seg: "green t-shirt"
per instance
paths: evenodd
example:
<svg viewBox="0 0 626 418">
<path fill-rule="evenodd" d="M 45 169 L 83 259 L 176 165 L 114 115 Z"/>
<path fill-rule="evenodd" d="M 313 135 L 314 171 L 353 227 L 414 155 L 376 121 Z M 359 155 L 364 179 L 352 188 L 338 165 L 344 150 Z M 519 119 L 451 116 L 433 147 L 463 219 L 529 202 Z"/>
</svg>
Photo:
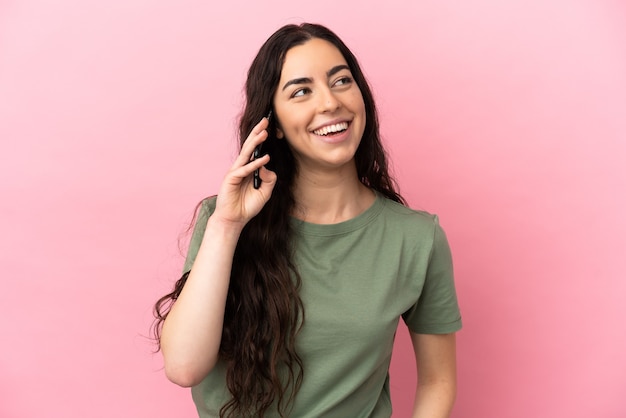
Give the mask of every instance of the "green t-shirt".
<svg viewBox="0 0 626 418">
<path fill-rule="evenodd" d="M 461 319 L 454 286 L 451 256 L 447 240 L 436 216 L 408 208 L 378 195 L 373 205 L 357 217 L 341 223 L 328 225 L 312 224 L 293 219 L 295 254 L 294 260 L 302 279 L 301 296 L 305 311 L 305 325 L 298 336 L 297 349 L 304 365 L 303 383 L 295 399 L 290 417 L 301 418 L 335 417 L 340 418 L 390 418 L 391 412 L 388 372 L 398 320 L 402 317 L 411 331 L 426 334 L 443 334 L 458 331 L 461 327 Z M 225 383 L 225 366 L 219 363 L 199 385 L 192 388 L 192 395 L 201 418 L 218 417 L 221 406 L 230 399 Z M 188 271 L 192 266 L 204 233 L 207 220 L 215 205 L 215 198 L 204 201 L 191 241 L 184 269 Z"/>
</svg>

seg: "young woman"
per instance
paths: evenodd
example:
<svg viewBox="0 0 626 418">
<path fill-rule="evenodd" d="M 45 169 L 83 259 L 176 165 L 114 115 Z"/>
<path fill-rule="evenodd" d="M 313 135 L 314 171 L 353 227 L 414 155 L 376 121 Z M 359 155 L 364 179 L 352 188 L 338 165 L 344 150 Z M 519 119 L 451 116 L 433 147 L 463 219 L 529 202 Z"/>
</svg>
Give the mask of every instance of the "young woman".
<svg viewBox="0 0 626 418">
<path fill-rule="evenodd" d="M 413 417 L 449 417 L 456 390 L 455 332 L 460 329 L 461 321 L 454 287 L 449 246 L 435 216 L 406 208 L 388 172 L 386 159 L 379 135 L 377 115 L 372 94 L 354 55 L 335 34 L 321 25 L 286 25 L 271 36 L 261 48 L 249 70 L 246 85 L 246 104 L 240 123 L 241 152 L 224 179 L 217 196 L 201 202 L 183 273 L 174 290 L 156 303 L 156 334 L 165 359 L 165 372 L 171 381 L 191 389 L 200 417 L 390 417 L 389 367 L 396 328 L 401 316 L 410 329 L 418 367 L 419 379 Z M 256 189 L 253 179 L 257 169 L 261 185 Z M 257 146 L 263 156 L 252 159 Z"/>
</svg>

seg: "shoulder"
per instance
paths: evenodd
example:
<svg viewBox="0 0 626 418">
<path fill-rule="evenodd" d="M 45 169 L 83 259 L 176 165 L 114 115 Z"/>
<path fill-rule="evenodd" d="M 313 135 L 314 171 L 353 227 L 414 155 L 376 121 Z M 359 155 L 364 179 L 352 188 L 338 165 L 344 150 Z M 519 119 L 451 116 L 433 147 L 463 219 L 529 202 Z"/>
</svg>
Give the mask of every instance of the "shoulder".
<svg viewBox="0 0 626 418">
<path fill-rule="evenodd" d="M 215 209 L 217 199 L 217 195 L 215 195 L 208 197 L 204 198 L 201 202 L 201 206 L 202 210 L 207 211 L 211 214 Z"/>
<path fill-rule="evenodd" d="M 437 251 L 448 247 L 447 237 L 445 232 L 439 222 L 439 217 L 435 214 L 422 210 L 416 210 L 386 198 L 383 198 L 383 208 L 381 212 L 381 218 L 383 223 L 386 236 L 401 240 L 414 248 L 421 248 L 428 251 Z"/>
<path fill-rule="evenodd" d="M 196 206 L 194 211 L 192 220 L 189 227 L 194 229 L 192 241 L 195 238 L 201 239 L 204 234 L 204 231 L 207 224 L 209 217 L 215 212 L 216 202 L 217 196 L 210 196 L 200 201 Z"/>
<path fill-rule="evenodd" d="M 204 198 L 196 207 L 195 214 L 194 218 L 198 221 L 204 220 L 205 222 L 212 215 L 215 210 L 217 197 L 216 195 Z"/>
<path fill-rule="evenodd" d="M 404 228 L 411 230 L 429 231 L 434 232 L 435 229 L 440 228 L 438 215 L 422 210 L 413 209 L 402 204 L 381 196 L 380 199 L 382 200 L 383 206 L 382 214 L 386 222 L 397 227 Z"/>
</svg>

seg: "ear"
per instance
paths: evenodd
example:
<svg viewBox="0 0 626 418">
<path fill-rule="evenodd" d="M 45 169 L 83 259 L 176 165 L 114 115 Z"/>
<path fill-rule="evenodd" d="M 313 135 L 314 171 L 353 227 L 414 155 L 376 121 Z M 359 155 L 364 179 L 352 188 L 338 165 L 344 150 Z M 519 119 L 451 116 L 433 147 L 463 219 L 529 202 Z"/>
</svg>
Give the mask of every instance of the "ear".
<svg viewBox="0 0 626 418">
<path fill-rule="evenodd" d="M 276 130 L 276 137 L 279 139 L 283 139 L 284 137 L 284 133 L 281 129 L 277 127 Z"/>
</svg>

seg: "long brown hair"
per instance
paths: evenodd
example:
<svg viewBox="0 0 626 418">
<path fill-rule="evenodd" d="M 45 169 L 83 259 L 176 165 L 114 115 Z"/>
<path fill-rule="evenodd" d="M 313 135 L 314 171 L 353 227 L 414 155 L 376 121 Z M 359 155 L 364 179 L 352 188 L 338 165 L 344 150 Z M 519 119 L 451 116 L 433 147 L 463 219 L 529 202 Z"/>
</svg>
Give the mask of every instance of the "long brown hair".
<svg viewBox="0 0 626 418">
<path fill-rule="evenodd" d="M 292 213 L 295 205 L 293 186 L 298 167 L 287 142 L 276 137 L 276 122 L 274 118 L 267 130 L 269 135 L 262 149 L 272 157 L 267 167 L 276 173 L 278 178 L 271 197 L 259 214 L 248 223 L 242 232 L 235 251 L 226 305 L 219 358 L 226 363 L 226 384 L 233 397 L 220 409 L 220 417 L 262 417 L 274 404 L 281 416 L 286 416 L 304 377 L 304 365 L 296 350 L 296 337 L 305 320 L 304 307 L 299 295 L 301 279 L 293 262 L 292 231 L 288 214 Z M 245 89 L 246 101 L 239 125 L 239 137 L 241 146 L 252 128 L 271 108 L 287 51 L 314 38 L 319 38 L 334 44 L 343 55 L 362 94 L 366 112 L 366 124 L 363 136 L 355 156 L 358 178 L 364 184 L 396 202 L 405 203 L 388 171 L 386 154 L 380 141 L 378 119 L 373 96 L 356 58 L 343 42 L 330 30 L 320 25 L 304 23 L 300 25 L 288 25 L 279 29 L 263 44 L 249 69 Z M 173 291 L 155 303 L 155 335 L 158 341 L 161 327 L 173 302 L 177 299 L 187 278 L 188 272 L 177 282 Z"/>
</svg>

